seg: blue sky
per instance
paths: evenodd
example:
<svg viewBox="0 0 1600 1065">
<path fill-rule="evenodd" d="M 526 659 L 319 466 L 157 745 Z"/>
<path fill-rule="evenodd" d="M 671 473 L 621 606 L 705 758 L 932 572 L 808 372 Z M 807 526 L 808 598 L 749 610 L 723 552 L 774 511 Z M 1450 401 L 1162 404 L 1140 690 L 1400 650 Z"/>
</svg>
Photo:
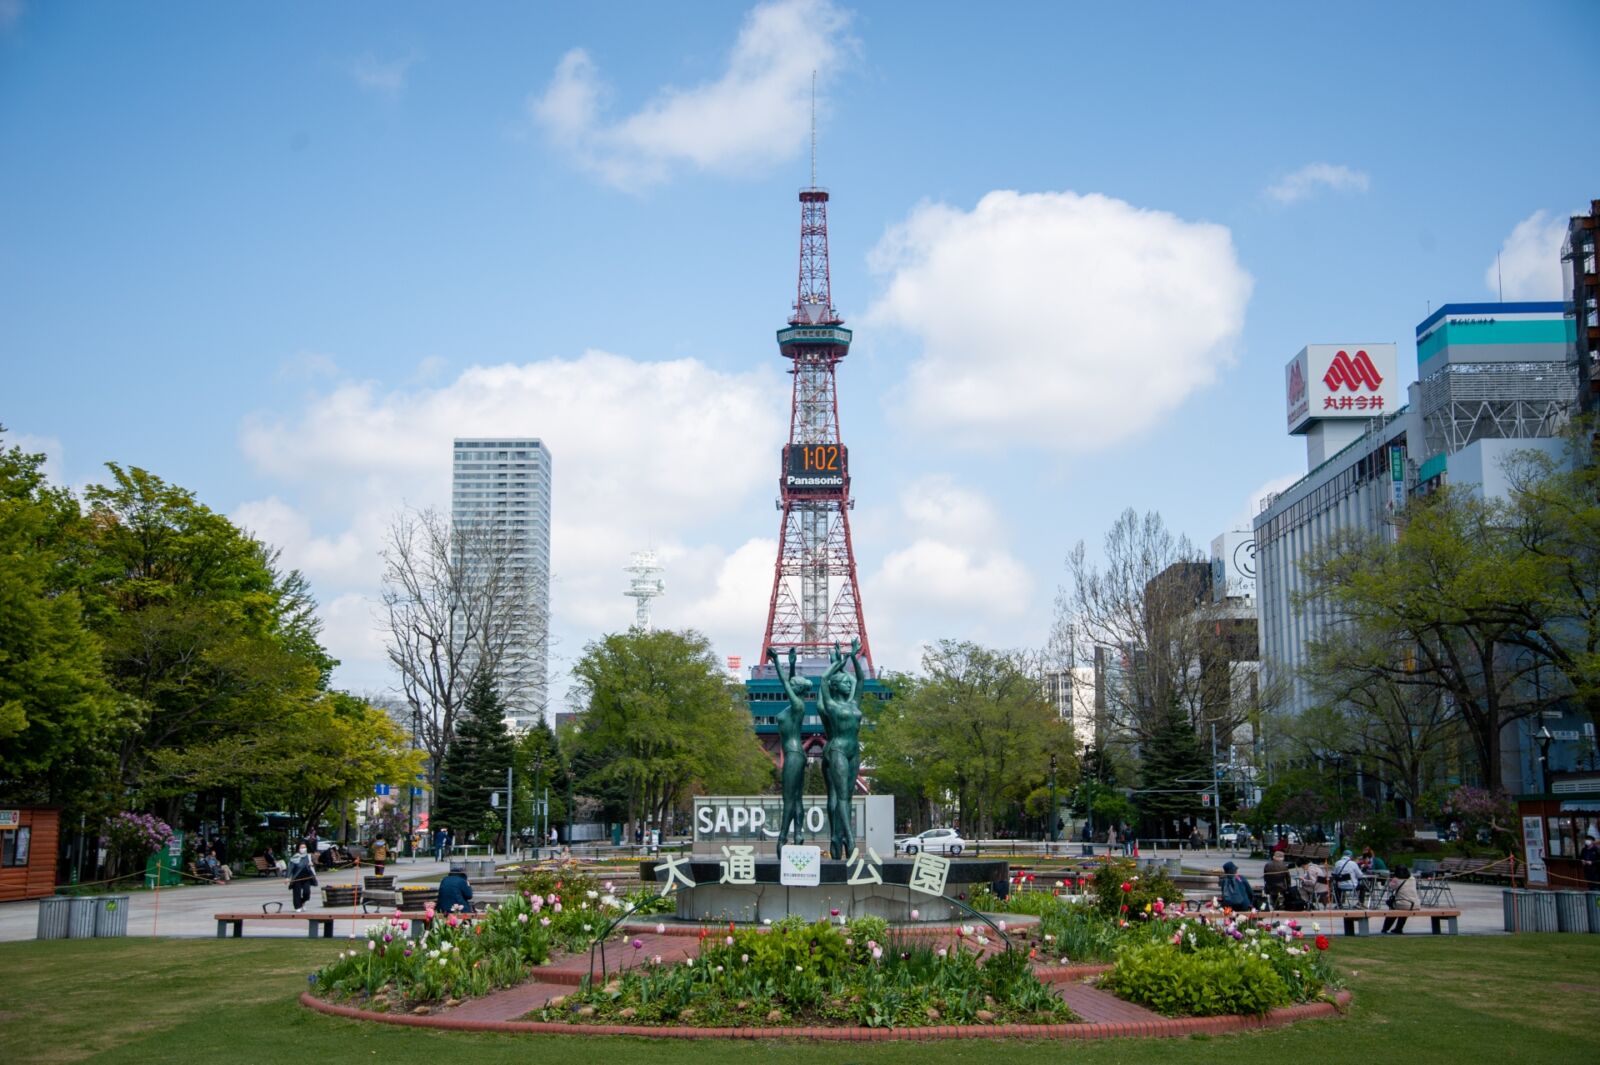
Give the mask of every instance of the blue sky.
<svg viewBox="0 0 1600 1065">
<path fill-rule="evenodd" d="M 1508 298 L 1559 298 L 1555 252 L 1565 215 L 1600 195 L 1600 142 L 1573 124 L 1593 71 L 1577 32 L 1594 11 L 1585 3 L 1348 5 L 1318 13 L 1283 5 L 889 4 L 340 5 L 69 4 L 0 0 L 0 420 L 72 486 L 95 481 L 105 460 L 148 466 L 274 542 L 312 578 L 346 685 L 376 691 L 388 684 L 375 618 L 380 533 L 397 506 L 447 502 L 450 436 L 525 432 L 544 436 L 555 458 L 553 670 L 561 677 L 588 639 L 628 624 L 627 553 L 650 544 L 667 558 L 658 623 L 704 628 L 724 655 L 757 653 L 778 529 L 773 500 L 788 388 L 773 340 L 794 296 L 799 187 L 807 183 L 810 70 L 819 71 L 820 183 L 829 187 L 834 299 L 857 338 L 839 376 L 867 618 L 880 667 L 914 668 L 920 643 L 948 635 L 1015 647 L 1044 643 L 1070 545 L 1097 541 L 1122 508 L 1157 509 L 1198 543 L 1242 521 L 1264 489 L 1305 470 L 1302 443 L 1282 431 L 1282 365 L 1306 342 L 1398 341 L 1403 375 L 1415 373 L 1412 327 L 1442 302 L 1486 299 L 1498 252 Z"/>
</svg>

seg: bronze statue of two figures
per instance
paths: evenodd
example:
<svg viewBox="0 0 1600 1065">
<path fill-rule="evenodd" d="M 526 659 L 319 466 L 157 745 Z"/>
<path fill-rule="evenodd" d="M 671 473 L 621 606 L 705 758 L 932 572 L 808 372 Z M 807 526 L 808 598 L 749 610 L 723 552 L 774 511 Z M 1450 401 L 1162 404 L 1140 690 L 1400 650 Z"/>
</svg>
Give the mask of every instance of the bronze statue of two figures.
<svg viewBox="0 0 1600 1065">
<path fill-rule="evenodd" d="M 831 857 L 837 861 L 850 857 L 855 845 L 851 820 L 852 803 L 860 762 L 860 697 L 865 681 L 859 656 L 860 642 L 855 640 L 848 654 L 841 654 L 837 644 L 832 651 L 828 668 L 818 680 L 817 702 L 826 741 L 822 756 Z M 778 840 L 779 852 L 789 840 L 792 826 L 794 842 L 800 843 L 804 821 L 803 798 L 806 758 L 802 733 L 806 695 L 813 685 L 808 677 L 795 675 L 796 651 L 789 649 L 787 674 L 775 649 L 767 649 L 787 694 L 787 706 L 776 719 L 782 743 L 781 785 L 782 811 Z"/>
</svg>

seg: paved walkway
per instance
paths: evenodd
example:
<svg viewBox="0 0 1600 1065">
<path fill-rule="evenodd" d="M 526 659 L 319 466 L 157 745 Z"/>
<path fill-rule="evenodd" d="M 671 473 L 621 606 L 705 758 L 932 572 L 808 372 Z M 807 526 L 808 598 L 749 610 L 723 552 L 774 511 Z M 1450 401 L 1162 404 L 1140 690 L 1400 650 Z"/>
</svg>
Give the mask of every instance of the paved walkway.
<svg viewBox="0 0 1600 1065">
<path fill-rule="evenodd" d="M 285 879 L 242 875 L 223 885 L 193 885 L 156 891 L 128 891 L 128 935 L 139 936 L 216 936 L 215 912 L 258 912 L 266 902 L 280 902 L 289 910 L 290 894 Z M 0 941 L 34 939 L 37 931 L 38 901 L 0 903 Z M 438 877 L 448 870 L 447 864 L 426 859 L 408 860 L 387 864 L 386 873 L 396 876 L 399 882 L 426 877 Z M 247 936 L 306 938 L 306 927 L 298 922 L 263 922 L 247 927 Z M 359 883 L 370 867 L 318 873 L 321 885 Z M 337 936 L 361 930 L 367 921 L 351 921 L 348 929 L 342 921 L 336 928 Z M 323 909 L 319 889 L 314 889 L 308 913 Z"/>
</svg>

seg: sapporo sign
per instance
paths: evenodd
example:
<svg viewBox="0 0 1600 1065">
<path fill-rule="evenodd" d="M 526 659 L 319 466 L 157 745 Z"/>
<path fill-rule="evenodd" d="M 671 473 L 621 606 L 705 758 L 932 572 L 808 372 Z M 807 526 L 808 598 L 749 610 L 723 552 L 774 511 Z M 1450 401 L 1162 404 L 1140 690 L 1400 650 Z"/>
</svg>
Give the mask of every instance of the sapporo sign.
<svg viewBox="0 0 1600 1065">
<path fill-rule="evenodd" d="M 725 843 L 732 841 L 777 841 L 782 814 L 782 796 L 702 796 L 695 799 L 693 839 L 696 845 Z M 827 834 L 826 800 L 824 796 L 805 796 L 803 800 L 803 825 L 806 836 L 825 838 Z M 852 799 L 851 816 L 853 833 L 858 840 L 866 837 L 866 800 L 858 796 Z"/>
</svg>

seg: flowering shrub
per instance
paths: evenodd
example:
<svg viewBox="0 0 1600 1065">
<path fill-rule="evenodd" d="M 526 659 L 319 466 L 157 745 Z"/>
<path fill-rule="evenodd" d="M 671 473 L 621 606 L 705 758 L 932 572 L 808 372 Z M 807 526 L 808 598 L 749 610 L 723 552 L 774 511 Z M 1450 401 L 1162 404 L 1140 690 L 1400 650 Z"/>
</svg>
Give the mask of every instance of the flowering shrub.
<svg viewBox="0 0 1600 1065">
<path fill-rule="evenodd" d="M 1143 936 L 1130 941 L 1115 952 L 1115 967 L 1101 982 L 1101 986 L 1119 996 L 1169 1015 L 1209 1015 L 1227 1013 L 1262 1013 L 1276 1006 L 1319 999 L 1336 981 L 1327 953 L 1330 943 L 1324 934 L 1308 940 L 1298 921 L 1256 922 L 1248 914 L 1205 921 L 1189 918 L 1144 925 Z"/>
<path fill-rule="evenodd" d="M 152 815 L 125 811 L 111 817 L 101 843 L 117 848 L 119 853 L 131 856 L 145 857 L 166 845 L 174 835 L 170 826 Z"/>
<path fill-rule="evenodd" d="M 1154 904 L 1159 900 L 1182 900 L 1182 891 L 1162 872 L 1138 874 L 1136 864 L 1130 860 L 1112 859 L 1106 861 L 1095 871 L 1090 887 L 1098 912 L 1114 920 L 1121 919 L 1137 920 L 1139 914 L 1154 912 Z"/>
<path fill-rule="evenodd" d="M 1066 1005 L 1032 975 L 1026 952 L 1008 951 L 982 958 L 974 951 L 893 940 L 880 919 L 862 919 L 844 924 L 825 921 L 810 925 L 792 916 L 763 931 L 747 929 L 705 934 L 698 956 L 673 965 L 646 958 L 599 988 L 587 982 L 574 993 L 534 1014 L 541 1019 L 577 1022 L 673 1023 L 714 1026 L 809 1023 L 884 1026 L 1062 1021 L 1072 1019 Z"/>
<path fill-rule="evenodd" d="M 371 925 L 350 950 L 342 950 L 337 958 L 314 975 L 317 992 L 334 999 L 362 998 L 374 1009 L 401 1009 L 444 1000 L 485 994 L 491 989 L 512 986 L 528 976 L 535 967 L 547 961 L 559 939 L 528 898 L 518 896 L 468 922 L 455 915 L 424 914 L 435 918 L 431 927 L 413 942 L 410 938 L 412 921 L 398 910 L 383 922 Z"/>
</svg>

